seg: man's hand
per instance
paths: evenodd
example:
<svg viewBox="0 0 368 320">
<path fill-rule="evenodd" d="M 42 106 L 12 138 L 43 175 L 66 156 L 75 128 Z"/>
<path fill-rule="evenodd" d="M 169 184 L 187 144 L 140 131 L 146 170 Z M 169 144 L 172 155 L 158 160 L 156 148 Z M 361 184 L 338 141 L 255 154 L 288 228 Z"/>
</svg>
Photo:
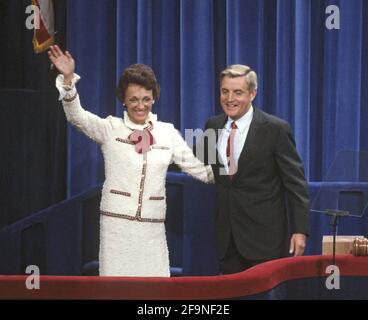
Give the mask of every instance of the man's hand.
<svg viewBox="0 0 368 320">
<path fill-rule="evenodd" d="M 64 75 L 64 84 L 68 84 L 67 85 L 71 84 L 71 82 L 75 68 L 75 62 L 73 58 L 67 50 L 64 54 L 57 45 L 53 45 L 55 46 L 50 46 L 50 50 L 48 52 L 49 57 L 51 61 L 54 65 L 59 71 L 61 73 Z"/>
<path fill-rule="evenodd" d="M 299 256 L 303 254 L 306 244 L 306 235 L 299 233 L 293 233 L 290 242 L 290 248 L 289 252 L 290 254 L 294 253 L 294 256 Z"/>
</svg>

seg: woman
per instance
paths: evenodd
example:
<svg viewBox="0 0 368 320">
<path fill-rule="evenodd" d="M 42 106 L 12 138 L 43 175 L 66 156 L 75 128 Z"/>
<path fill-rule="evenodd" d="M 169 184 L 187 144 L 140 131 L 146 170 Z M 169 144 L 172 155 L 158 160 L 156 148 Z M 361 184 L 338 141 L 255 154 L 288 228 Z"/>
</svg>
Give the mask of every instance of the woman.
<svg viewBox="0 0 368 320">
<path fill-rule="evenodd" d="M 105 176 L 100 207 L 100 248 L 99 253 L 100 275 L 107 276 L 170 276 L 168 251 L 164 224 L 166 211 L 165 188 L 166 173 L 169 165 L 174 160 L 184 171 L 203 182 L 213 182 L 213 174 L 210 166 L 204 166 L 195 156 L 172 124 L 157 121 L 157 117 L 150 112 L 155 99 L 159 98 L 159 86 L 151 68 L 141 64 L 132 65 L 125 70 L 119 81 L 117 96 L 126 108 L 123 119 L 111 116 L 103 119 L 85 110 L 81 107 L 75 84 L 81 78 L 74 73 L 75 63 L 70 53 L 61 51 L 58 46 L 51 46 L 48 54 L 51 61 L 61 73 L 56 80 L 56 85 L 59 90 L 67 120 L 101 146 L 105 164 Z"/>
</svg>

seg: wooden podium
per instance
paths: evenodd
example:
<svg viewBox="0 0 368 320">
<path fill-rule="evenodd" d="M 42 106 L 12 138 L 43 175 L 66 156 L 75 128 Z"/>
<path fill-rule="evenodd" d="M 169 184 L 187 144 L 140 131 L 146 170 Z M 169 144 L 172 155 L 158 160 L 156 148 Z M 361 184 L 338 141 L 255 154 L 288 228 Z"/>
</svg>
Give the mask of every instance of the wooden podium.
<svg viewBox="0 0 368 320">
<path fill-rule="evenodd" d="M 355 236 L 336 236 L 336 254 L 352 254 L 353 252 L 353 245 L 354 239 L 359 238 L 364 238 L 364 236 L 357 235 Z M 333 253 L 333 236 L 323 236 L 322 245 L 322 255 L 332 255 Z"/>
</svg>

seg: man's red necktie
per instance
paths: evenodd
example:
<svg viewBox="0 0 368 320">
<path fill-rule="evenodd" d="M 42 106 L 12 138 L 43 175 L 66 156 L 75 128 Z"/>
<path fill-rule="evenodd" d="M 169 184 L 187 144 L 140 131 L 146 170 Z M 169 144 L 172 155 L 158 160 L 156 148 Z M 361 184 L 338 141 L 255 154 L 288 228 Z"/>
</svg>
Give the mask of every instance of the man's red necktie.
<svg viewBox="0 0 368 320">
<path fill-rule="evenodd" d="M 235 162 L 234 151 L 234 139 L 236 132 L 237 127 L 235 122 L 234 120 L 231 124 L 231 129 L 229 137 L 227 143 L 226 154 L 228 163 L 229 173 L 229 178 L 232 179 L 237 170 L 237 166 Z"/>
</svg>

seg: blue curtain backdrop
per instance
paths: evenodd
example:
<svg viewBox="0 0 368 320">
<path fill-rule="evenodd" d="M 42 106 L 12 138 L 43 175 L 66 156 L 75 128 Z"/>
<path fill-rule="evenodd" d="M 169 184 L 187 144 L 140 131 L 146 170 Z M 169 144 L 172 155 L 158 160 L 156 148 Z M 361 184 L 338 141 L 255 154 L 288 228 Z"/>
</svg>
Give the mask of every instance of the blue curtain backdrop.
<svg viewBox="0 0 368 320">
<path fill-rule="evenodd" d="M 323 180 L 340 150 L 353 150 L 360 151 L 368 149 L 368 0 L 126 0 L 74 0 L 67 3 L 67 47 L 76 59 L 78 73 L 83 77 L 78 86 L 82 102 L 85 108 L 103 117 L 113 114 L 121 117 L 123 109 L 114 96 L 115 85 L 122 71 L 130 64 L 139 62 L 151 65 L 156 73 L 162 88 L 161 99 L 154 105 L 154 112 L 158 114 L 160 120 L 171 122 L 183 133 L 186 128 L 202 128 L 207 118 L 221 112 L 218 96 L 218 74 L 226 65 L 237 63 L 250 65 L 259 75 L 259 88 L 255 105 L 290 122 L 295 134 L 297 147 L 303 159 L 307 176 L 310 182 Z M 68 136 L 68 196 L 74 195 L 104 181 L 102 158 L 97 146 L 70 126 Z M 325 23 L 330 14 L 325 13 L 328 5 L 336 5 L 340 10 L 340 29 L 329 30 Z"/>
</svg>

